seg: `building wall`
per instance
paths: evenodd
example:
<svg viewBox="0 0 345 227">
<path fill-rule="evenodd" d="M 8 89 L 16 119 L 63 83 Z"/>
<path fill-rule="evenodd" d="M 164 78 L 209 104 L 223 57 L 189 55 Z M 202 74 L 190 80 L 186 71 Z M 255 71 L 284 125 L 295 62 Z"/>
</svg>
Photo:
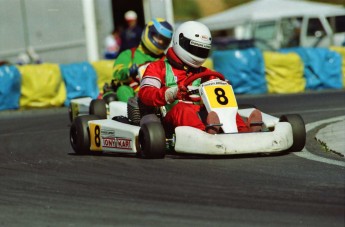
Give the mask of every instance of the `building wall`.
<svg viewBox="0 0 345 227">
<path fill-rule="evenodd" d="M 83 0 L 34 0 L 0 0 L 0 34 L 1 38 L 0 47 L 0 61 L 6 60 L 14 64 L 18 55 L 26 51 L 29 46 L 34 48 L 44 62 L 65 63 L 84 61 L 88 60 L 86 45 L 83 5 Z M 106 35 L 112 31 L 112 19 L 111 4 L 110 0 L 103 0 L 101 1 L 95 1 L 95 7 L 97 31 L 99 51 L 100 57 L 103 50 L 103 41 Z"/>
</svg>

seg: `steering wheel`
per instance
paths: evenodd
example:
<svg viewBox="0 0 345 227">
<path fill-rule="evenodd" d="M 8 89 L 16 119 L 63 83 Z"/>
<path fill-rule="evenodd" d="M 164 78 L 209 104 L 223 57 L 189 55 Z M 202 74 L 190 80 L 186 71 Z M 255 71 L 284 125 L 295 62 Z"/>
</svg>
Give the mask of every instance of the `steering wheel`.
<svg viewBox="0 0 345 227">
<path fill-rule="evenodd" d="M 205 71 L 207 72 L 203 72 L 195 74 L 187 78 L 184 82 L 184 86 L 186 87 L 194 81 L 200 78 L 202 78 L 212 76 L 219 78 L 221 80 L 225 80 L 225 78 L 221 73 L 213 71 L 209 72 L 211 71 Z"/>
<path fill-rule="evenodd" d="M 188 85 L 190 84 L 194 81 L 200 78 L 203 78 L 212 76 L 220 79 L 221 80 L 225 80 L 225 77 L 220 73 L 213 71 L 205 71 L 207 72 L 203 72 L 195 74 L 189 77 L 185 80 L 183 84 L 183 88 L 181 87 L 179 88 L 184 90 L 180 93 L 182 100 L 187 100 L 200 101 L 200 96 L 193 97 L 194 94 L 198 94 L 199 92 L 199 90 L 198 89 L 192 90 L 187 89 Z"/>
</svg>

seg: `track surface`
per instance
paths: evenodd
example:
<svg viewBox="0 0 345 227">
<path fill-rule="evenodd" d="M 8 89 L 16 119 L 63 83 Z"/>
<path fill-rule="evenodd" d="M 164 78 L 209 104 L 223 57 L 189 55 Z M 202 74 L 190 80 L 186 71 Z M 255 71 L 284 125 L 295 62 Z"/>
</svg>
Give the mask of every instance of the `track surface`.
<svg viewBox="0 0 345 227">
<path fill-rule="evenodd" d="M 98 156 L 79 156 L 74 154 L 69 142 L 69 119 L 65 108 L 49 110 L 40 110 L 20 112 L 0 112 L 0 226 L 235 226 L 344 226 L 345 198 L 344 167 L 307 160 L 293 154 L 232 156 L 228 157 L 182 156 L 168 155 L 164 160 L 144 160 L 129 156 L 106 155 Z M 345 92 L 341 91 L 324 92 L 295 95 L 254 96 L 238 96 L 239 103 L 248 103 L 253 104 L 263 111 L 278 116 L 289 113 L 300 113 L 307 124 L 316 121 L 345 114 Z M 307 135 L 307 149 L 326 158 L 344 160 L 335 154 L 323 152 L 321 147 L 314 139 L 315 130 Z"/>
</svg>

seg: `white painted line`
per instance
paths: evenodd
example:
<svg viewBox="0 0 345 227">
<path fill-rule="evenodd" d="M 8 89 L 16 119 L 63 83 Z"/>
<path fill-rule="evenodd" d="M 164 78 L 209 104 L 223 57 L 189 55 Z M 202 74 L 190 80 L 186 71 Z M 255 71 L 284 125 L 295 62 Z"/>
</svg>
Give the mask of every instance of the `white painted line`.
<svg viewBox="0 0 345 227">
<path fill-rule="evenodd" d="M 315 161 L 322 162 L 328 164 L 340 166 L 345 167 L 345 162 L 343 161 L 333 160 L 325 158 L 315 155 L 311 153 L 305 148 L 300 152 L 298 152 L 292 153 L 300 157 Z M 345 116 L 338 116 L 340 117 L 336 117 L 328 119 L 315 122 L 311 123 L 306 125 L 306 131 L 308 132 L 317 127 L 320 125 L 327 123 L 332 123 L 338 121 L 345 120 Z"/>
</svg>

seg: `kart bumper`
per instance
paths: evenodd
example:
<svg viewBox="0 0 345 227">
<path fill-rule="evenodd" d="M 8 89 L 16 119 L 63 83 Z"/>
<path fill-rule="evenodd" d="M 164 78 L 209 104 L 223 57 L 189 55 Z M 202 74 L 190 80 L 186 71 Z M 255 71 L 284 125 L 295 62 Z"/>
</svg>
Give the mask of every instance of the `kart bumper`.
<svg viewBox="0 0 345 227">
<path fill-rule="evenodd" d="M 73 120 L 78 116 L 84 115 L 88 115 L 89 113 L 89 107 L 92 100 L 93 99 L 89 97 L 86 97 L 82 98 L 72 99 L 70 103 L 70 107 L 71 115 L 72 120 Z"/>
<path fill-rule="evenodd" d="M 268 132 L 243 133 L 225 134 L 219 134 L 213 135 L 192 127 L 186 126 L 177 127 L 175 130 L 176 136 L 175 151 L 179 153 L 204 154 L 215 155 L 241 154 L 260 153 L 270 153 L 284 151 L 291 147 L 293 143 L 293 137 L 292 128 L 290 124 L 286 122 L 278 122 L 275 127 L 274 131 Z"/>
</svg>

